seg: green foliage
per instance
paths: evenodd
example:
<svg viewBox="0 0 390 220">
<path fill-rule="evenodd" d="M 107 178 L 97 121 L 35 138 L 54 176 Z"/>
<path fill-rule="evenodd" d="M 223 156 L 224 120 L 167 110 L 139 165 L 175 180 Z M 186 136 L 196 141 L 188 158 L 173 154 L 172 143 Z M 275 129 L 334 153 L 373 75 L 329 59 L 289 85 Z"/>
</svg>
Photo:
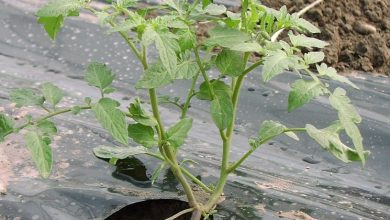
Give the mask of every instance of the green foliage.
<svg viewBox="0 0 390 220">
<path fill-rule="evenodd" d="M 193 119 L 187 118 L 180 120 L 179 122 L 167 130 L 167 140 L 170 144 L 172 146 L 176 149 L 178 149 L 184 142 L 187 137 L 188 133 L 192 126 Z"/>
<path fill-rule="evenodd" d="M 317 67 L 317 70 L 320 76 L 325 76 L 333 80 L 339 81 L 340 82 L 345 83 L 351 86 L 356 89 L 360 89 L 358 87 L 347 78 L 344 76 L 338 74 L 336 70 L 332 67 L 328 67 L 326 64 L 322 63 L 319 67 L 319 65 L 315 66 Z"/>
<path fill-rule="evenodd" d="M 45 100 L 41 95 L 37 94 L 36 90 L 24 88 L 22 89 L 15 89 L 11 91 L 10 96 L 10 100 L 15 103 L 16 103 L 16 107 L 21 108 L 19 107 L 26 106 L 42 106 Z"/>
<path fill-rule="evenodd" d="M 43 25 L 44 29 L 52 40 L 55 40 L 58 32 L 59 32 L 64 22 L 65 17 L 74 16 L 79 16 L 79 11 L 85 4 L 85 0 L 52 0 L 41 8 L 36 14 L 38 17 L 38 23 Z"/>
<path fill-rule="evenodd" d="M 33 161 L 34 161 L 39 171 L 40 175 L 44 178 L 48 178 L 51 172 L 53 160 L 52 151 L 49 145 L 51 142 L 49 138 L 45 136 L 43 136 L 39 133 L 35 131 L 30 131 L 26 133 L 25 138 L 26 144 L 31 153 Z"/>
<path fill-rule="evenodd" d="M 244 43 L 250 40 L 250 36 L 247 34 L 235 29 L 226 28 L 218 26 L 213 29 L 209 31 L 210 38 L 207 39 L 204 43 L 205 45 L 210 46 L 219 46 L 223 47 L 228 48 L 234 47 L 237 43 L 238 44 Z"/>
<path fill-rule="evenodd" d="M 302 34 L 298 35 L 295 35 L 290 32 L 289 34 L 289 38 L 291 42 L 294 47 L 298 47 L 315 48 L 323 48 L 328 45 L 328 43 L 317 39 L 315 38 L 308 37 Z"/>
<path fill-rule="evenodd" d="M 56 86 L 51 83 L 46 83 L 42 85 L 42 92 L 46 101 L 47 101 L 51 104 L 53 108 L 60 102 L 64 95 L 64 92 Z"/>
<path fill-rule="evenodd" d="M 311 125 L 306 125 L 307 133 L 315 140 L 325 149 L 331 153 L 337 158 L 344 162 L 360 161 L 364 162 L 369 153 L 368 151 L 363 151 L 359 152 L 348 147 L 344 144 L 341 141 L 338 133 L 343 129 L 341 123 L 337 122 L 327 128 L 320 130 Z"/>
<path fill-rule="evenodd" d="M 255 150 L 263 144 L 268 141 L 282 134 L 284 134 L 295 140 L 299 140 L 298 136 L 293 132 L 292 131 L 288 131 L 287 127 L 278 122 L 272 121 L 264 121 L 261 125 L 258 133 L 258 137 L 255 139 L 251 139 L 250 138 L 249 143 L 252 148 L 252 150 Z"/>
<path fill-rule="evenodd" d="M 224 83 L 223 81 L 217 80 L 212 80 L 211 79 L 210 84 L 213 89 L 214 93 L 218 96 L 229 96 L 229 100 L 232 95 L 232 92 L 229 86 Z M 200 85 L 199 90 L 199 91 L 196 96 L 197 96 L 198 99 L 203 100 L 207 100 L 211 101 L 213 98 L 210 93 L 210 90 L 207 82 L 204 82 Z"/>
<path fill-rule="evenodd" d="M 65 17 L 79 10 L 85 5 L 85 0 L 52 0 L 37 11 L 36 15 L 39 17 L 56 17 L 61 16 Z"/>
<path fill-rule="evenodd" d="M 128 134 L 127 127 L 125 119 L 125 115 L 118 109 L 119 103 L 111 99 L 107 98 L 101 98 L 92 108 L 95 113 L 96 117 L 101 124 L 103 128 L 105 128 L 116 140 L 125 145 L 129 144 L 128 143 Z"/>
<path fill-rule="evenodd" d="M 134 147 L 116 147 L 104 146 L 100 146 L 95 148 L 94 147 L 93 151 L 96 156 L 100 158 L 107 159 L 115 158 L 118 159 L 125 159 L 136 155 L 148 153 L 147 152 L 145 148 L 140 146 Z"/>
<path fill-rule="evenodd" d="M 60 15 L 56 17 L 41 17 L 38 19 L 38 23 L 43 25 L 44 28 L 47 33 L 52 40 L 55 40 L 57 36 L 57 34 L 60 30 L 64 22 L 64 16 Z"/>
<path fill-rule="evenodd" d="M 322 52 L 309 52 L 304 54 L 304 58 L 305 64 L 309 65 L 312 64 L 318 63 L 324 60 L 325 56 L 326 55 Z"/>
<path fill-rule="evenodd" d="M 101 9 L 93 7 L 88 0 L 54 0 L 45 5 L 37 12 L 38 20 L 52 39 L 55 39 L 66 17 L 79 15 L 82 9 L 96 15 L 102 25 L 109 26 L 108 32 L 119 34 L 145 69 L 135 87 L 139 89 L 148 89 L 150 109 L 145 110 L 141 104 L 141 100 L 137 97 L 128 107 L 128 112 L 121 111 L 118 102 L 104 96 L 116 90 L 110 86 L 114 79 L 113 73 L 106 65 L 96 62 L 89 64 L 86 71 L 85 79 L 90 85 L 98 88 L 102 97 L 97 102 L 88 97 L 84 101 L 86 105 L 55 109 L 65 93 L 51 83 L 42 84 L 42 95 L 32 89 L 16 89 L 10 95 L 11 101 L 16 103 L 16 107 L 27 106 L 40 106 L 49 113 L 36 119 L 31 116 L 27 118 L 26 123 L 14 128 L 12 120 L 0 113 L 0 142 L 6 135 L 27 128 L 26 142 L 42 175 L 46 177 L 50 174 L 52 163 L 52 155 L 50 147 L 50 137 L 57 132 L 57 128 L 50 118 L 63 113 L 79 114 L 83 110 L 92 109 L 101 125 L 121 144 L 128 145 L 128 139 L 143 146 L 133 147 L 113 147 L 101 146 L 94 149 L 95 156 L 108 159 L 110 164 L 115 164 L 118 160 L 141 154 L 147 154 L 161 160 L 160 166 L 156 169 L 152 176 L 153 183 L 165 167 L 169 166 L 181 184 L 189 199 L 189 203 L 201 208 L 200 213 L 209 214 L 220 198 L 226 178 L 222 179 L 216 187 L 211 189 L 184 168 L 177 158 L 177 152 L 185 141 L 192 127 L 193 121 L 187 114 L 194 96 L 210 105 L 209 113 L 220 133 L 223 149 L 221 161 L 221 176 L 226 176 L 238 167 L 259 147 L 266 142 L 283 134 L 297 140 L 296 132 L 305 131 L 325 149 L 344 162 L 361 161 L 364 165 L 368 152 L 363 150 L 363 139 L 357 126 L 361 122 L 361 118 L 351 104 L 345 90 L 338 88 L 332 93 L 328 88 L 330 84 L 321 82 L 323 78 L 335 80 L 357 88 L 352 82 L 345 77 L 337 74 L 336 70 L 321 63 L 325 56 L 321 51 L 328 43 L 303 34 L 308 33 L 319 33 L 319 29 L 296 14 L 289 14 L 286 6 L 276 10 L 267 7 L 254 0 L 243 0 L 240 13 L 229 11 L 225 6 L 214 4 L 212 0 L 193 1 L 177 0 L 164 0 L 162 4 L 139 9 L 132 8 L 138 2 L 134 0 L 121 0 L 109 1 L 112 5 Z M 337 112 L 339 120 L 327 128 L 318 129 L 309 124 L 304 128 L 288 128 L 279 122 L 271 121 L 264 121 L 259 129 L 258 137 L 249 140 L 250 149 L 241 158 L 234 162 L 230 161 L 229 154 L 239 104 L 240 92 L 247 75 L 263 63 L 262 79 L 267 82 L 287 70 L 294 70 L 300 77 L 302 72 L 308 75 L 292 83 L 288 101 L 288 112 L 292 111 L 322 95 L 328 95 L 331 105 Z M 179 103 L 179 99 L 166 96 L 157 98 L 158 89 L 171 83 L 176 80 L 192 80 L 187 95 L 179 94 L 184 103 Z M 159 104 L 170 103 L 179 107 L 180 120 L 167 130 L 163 123 L 165 119 L 160 115 Z M 201 204 L 192 197 L 192 189 L 186 178 L 191 180 L 206 191 L 211 193 L 208 204 Z M 198 38 L 200 24 L 210 25 L 207 39 Z M 355 149 L 346 146 L 339 138 L 342 131 L 351 139 Z M 278 36 L 284 30 L 289 31 L 289 41 L 278 40 Z M 207 71 L 215 68 L 219 70 L 217 77 Z M 150 50 L 155 50 L 158 56 L 149 55 Z M 49 104 L 54 108 L 49 110 L 42 104 Z M 315 64 L 318 74 L 310 71 Z M 198 49 L 206 49 L 205 53 L 200 53 Z M 255 63 L 251 63 L 251 58 L 256 58 Z"/>
<path fill-rule="evenodd" d="M 109 87 L 112 83 L 114 79 L 114 74 L 113 76 L 112 72 L 105 64 L 96 62 L 93 62 L 88 65 L 86 72 L 85 79 L 89 84 L 90 85 L 99 88 L 102 93 L 107 93 L 107 90 L 110 91 L 110 87 Z"/>
<path fill-rule="evenodd" d="M 177 59 L 176 52 L 180 47 L 174 36 L 168 33 L 164 32 L 157 31 L 151 27 L 149 26 L 148 26 L 143 34 L 143 36 L 142 40 L 143 44 L 147 46 L 151 43 L 154 42 L 159 54 L 159 57 L 164 68 L 170 73 L 171 73 L 175 72 L 177 64 Z"/>
<path fill-rule="evenodd" d="M 362 119 L 358 113 L 352 105 L 351 106 L 350 100 L 346 95 L 346 91 L 340 88 L 336 88 L 336 89 L 329 99 L 332 106 L 338 111 L 338 115 L 341 125 L 345 130 L 348 136 L 350 137 L 363 164 L 365 163 L 365 156 L 363 144 L 363 139 L 358 128 L 356 124 L 361 123 Z"/>
<path fill-rule="evenodd" d="M 157 142 L 155 138 L 154 137 L 154 131 L 152 127 L 143 125 L 143 124 L 138 123 L 136 124 L 129 124 L 128 129 L 128 133 L 129 137 L 133 139 L 133 141 L 142 145 L 147 148 L 151 148 L 152 147 L 157 146 Z"/>
<path fill-rule="evenodd" d="M 13 131 L 13 124 L 12 119 L 1 113 L 0 114 L 0 142 L 4 141 L 4 137 L 10 133 L 14 132 Z"/>
<path fill-rule="evenodd" d="M 265 140 L 269 140 L 283 133 L 292 138 L 296 140 L 300 140 L 299 139 L 293 132 L 286 132 L 286 131 L 288 128 L 280 123 L 279 122 L 271 121 L 264 121 L 261 126 L 258 133 L 259 139 L 263 141 Z"/>
<path fill-rule="evenodd" d="M 36 126 L 38 126 L 37 127 L 43 135 L 47 136 L 51 136 L 57 134 L 57 129 L 55 125 L 52 121 L 46 120 L 42 120 L 44 121 L 39 121 Z"/>
<path fill-rule="evenodd" d="M 146 113 L 143 109 L 139 98 L 136 98 L 134 102 L 130 104 L 129 111 L 130 114 L 132 119 L 141 124 L 147 126 L 153 127 L 157 125 L 157 121 L 152 117 Z"/>
<path fill-rule="evenodd" d="M 211 115 L 214 122 L 219 129 L 222 130 L 226 129 L 232 123 L 234 111 L 232 101 L 228 93 L 224 93 L 223 92 L 219 93 L 216 93 L 214 98 L 215 99 L 211 101 L 210 110 Z"/>
<path fill-rule="evenodd" d="M 296 81 L 292 84 L 292 90 L 289 95 L 288 100 L 288 111 L 291 112 L 296 109 L 311 101 L 313 99 L 324 94 L 327 90 L 326 88 L 321 82 L 313 80 L 311 81 L 301 79 Z"/>
<path fill-rule="evenodd" d="M 171 83 L 172 79 L 172 77 L 171 73 L 166 70 L 163 66 L 161 62 L 156 62 L 158 63 L 153 64 L 150 68 L 145 71 L 143 76 L 142 77 L 136 84 L 136 88 L 139 89 L 149 89 L 162 87 L 167 85 Z"/>
<path fill-rule="evenodd" d="M 223 49 L 218 55 L 215 62 L 217 67 L 220 71 L 221 73 L 229 76 L 236 77 L 240 75 L 244 70 L 245 68 L 245 64 L 243 60 L 242 55 L 238 52 L 227 49 Z"/>
<path fill-rule="evenodd" d="M 138 2 L 138 0 L 117 0 L 117 6 L 122 8 L 126 8 L 135 6 Z"/>
<path fill-rule="evenodd" d="M 274 77 L 282 73 L 290 68 L 295 66 L 298 64 L 297 61 L 294 56 L 292 56 L 288 55 L 285 51 L 281 50 L 276 50 L 278 51 L 270 51 L 268 56 L 264 58 L 264 65 L 262 75 L 263 81 L 267 82 L 273 78 Z"/>
</svg>

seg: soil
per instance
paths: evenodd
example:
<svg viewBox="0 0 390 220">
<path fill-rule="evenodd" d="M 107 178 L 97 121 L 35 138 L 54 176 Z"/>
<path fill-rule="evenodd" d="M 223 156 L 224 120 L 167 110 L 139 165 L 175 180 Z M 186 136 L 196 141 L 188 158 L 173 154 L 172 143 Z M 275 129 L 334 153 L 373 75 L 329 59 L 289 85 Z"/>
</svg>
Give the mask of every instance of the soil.
<svg viewBox="0 0 390 220">
<path fill-rule="evenodd" d="M 342 73 L 351 73 L 355 71 L 360 71 L 390 75 L 390 0 L 324 0 L 321 4 L 307 12 L 303 17 L 311 21 L 321 29 L 322 33 L 315 36 L 330 43 L 330 45 L 325 49 L 326 57 L 325 62 L 339 70 Z M 270 7 L 279 8 L 285 4 L 291 13 L 298 11 L 315 0 L 282 0 L 278 1 L 272 0 L 262 0 L 261 2 Z"/>
</svg>

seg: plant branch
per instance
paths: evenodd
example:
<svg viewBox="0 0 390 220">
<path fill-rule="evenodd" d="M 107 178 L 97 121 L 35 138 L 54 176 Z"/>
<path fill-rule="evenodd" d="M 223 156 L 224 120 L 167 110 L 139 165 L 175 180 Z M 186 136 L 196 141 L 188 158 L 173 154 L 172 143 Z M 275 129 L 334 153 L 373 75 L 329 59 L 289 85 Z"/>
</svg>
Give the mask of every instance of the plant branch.
<svg viewBox="0 0 390 220">
<path fill-rule="evenodd" d="M 215 96 L 214 90 L 212 86 L 202 63 L 202 61 L 200 57 L 199 52 L 197 47 L 194 48 L 194 52 L 196 60 L 196 61 L 199 67 L 203 77 L 209 89 L 210 94 L 212 98 L 213 100 Z"/>
<path fill-rule="evenodd" d="M 6 136 L 16 131 L 23 129 L 29 125 L 32 125 L 40 122 L 58 115 L 70 112 L 72 111 L 72 108 L 67 108 L 65 109 L 59 110 L 51 113 L 42 117 L 32 121 L 30 121 L 22 125 L 17 127 L 12 131 L 6 133 L 5 136 Z M 91 109 L 91 106 L 83 106 L 79 108 L 83 110 Z"/>
<path fill-rule="evenodd" d="M 185 118 L 189 107 L 191 102 L 192 97 L 194 96 L 194 92 L 196 84 L 197 81 L 200 73 L 200 69 L 194 77 L 193 76 L 191 87 L 189 91 L 185 102 L 183 106 L 181 116 L 180 118 L 183 119 Z"/>
<path fill-rule="evenodd" d="M 234 163 L 228 168 L 228 172 L 230 173 L 237 169 L 257 148 L 253 147 L 250 150 L 242 156 L 239 160 Z M 304 132 L 307 130 L 304 128 L 288 128 L 283 131 L 283 134 L 287 132 L 293 132 L 295 131 Z M 275 137 L 270 137 L 272 138 L 269 138 L 262 140 L 258 143 L 259 146 L 265 143 L 274 138 Z"/>
<path fill-rule="evenodd" d="M 174 220 L 183 215 L 191 212 L 194 211 L 194 208 L 190 208 L 183 210 L 172 216 L 164 220 Z"/>
<path fill-rule="evenodd" d="M 180 167 L 184 175 L 186 175 L 188 177 L 196 184 L 205 191 L 209 193 L 213 193 L 213 190 L 212 190 L 206 185 L 192 174 L 186 169 L 184 167 Z"/>
</svg>

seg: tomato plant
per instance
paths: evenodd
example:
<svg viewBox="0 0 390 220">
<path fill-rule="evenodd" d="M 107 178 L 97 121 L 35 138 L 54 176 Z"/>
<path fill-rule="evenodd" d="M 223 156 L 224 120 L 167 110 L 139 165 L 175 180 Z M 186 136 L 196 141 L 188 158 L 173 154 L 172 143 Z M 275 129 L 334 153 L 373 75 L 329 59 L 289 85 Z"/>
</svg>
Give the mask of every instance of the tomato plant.
<svg viewBox="0 0 390 220">
<path fill-rule="evenodd" d="M 46 4 L 36 13 L 38 21 L 54 41 L 66 17 L 78 16 L 82 9 L 96 16 L 109 33 L 116 33 L 121 36 L 143 67 L 143 73 L 135 87 L 148 93 L 150 108 L 143 104 L 145 100 L 135 97 L 130 105 L 124 111 L 119 101 L 110 98 L 110 93 L 116 91 L 111 85 L 116 75 L 104 63 L 91 62 L 86 69 L 85 80 L 99 92 L 101 98 L 96 100 L 86 97 L 84 105 L 79 105 L 68 108 L 58 108 L 57 104 L 62 100 L 64 93 L 60 88 L 50 83 L 43 84 L 39 91 L 25 88 L 12 90 L 10 100 L 18 106 L 38 106 L 48 113 L 38 118 L 28 117 L 23 124 L 18 124 L 5 114 L 0 114 L 0 141 L 10 134 L 25 129 L 26 144 L 41 175 L 46 178 L 50 175 L 53 161 L 50 139 L 57 131 L 56 125 L 50 119 L 57 115 L 67 113 L 77 114 L 81 111 L 91 110 L 103 128 L 107 130 L 120 146 L 98 146 L 93 151 L 97 157 L 110 159 L 110 163 L 139 154 L 146 154 L 162 162 L 152 177 L 154 182 L 163 168 L 170 168 L 185 191 L 190 207 L 177 215 L 193 212 L 193 219 L 199 219 L 202 215 L 206 218 L 216 207 L 228 178 L 247 158 L 263 144 L 280 135 L 286 135 L 299 141 L 297 133 L 305 132 L 322 147 L 344 162 L 361 161 L 364 165 L 368 152 L 363 149 L 363 140 L 357 125 L 361 122 L 361 118 L 350 102 L 345 90 L 341 88 L 332 89 L 324 80 L 336 80 L 358 89 L 348 78 L 337 74 L 336 70 L 323 63 L 324 53 L 320 50 L 329 44 L 306 34 L 320 33 L 319 29 L 300 16 L 308 7 L 299 13 L 289 14 L 284 6 L 279 10 L 268 8 L 254 0 L 242 0 L 240 12 L 229 11 L 224 5 L 215 4 L 210 0 L 196 0 L 192 2 L 181 0 L 165 0 L 163 5 L 136 8 L 137 0 L 117 0 L 100 9 L 94 8 L 90 0 L 53 0 Z M 328 97 L 331 104 L 339 118 L 324 129 L 309 124 L 301 128 L 290 128 L 277 121 L 264 121 L 259 128 L 258 137 L 248 140 L 248 150 L 238 161 L 231 161 L 229 155 L 240 97 L 240 90 L 247 76 L 262 64 L 262 78 L 265 83 L 289 69 L 302 77 L 291 84 L 291 91 L 289 95 L 287 111 L 291 112 L 320 96 Z M 187 137 L 194 119 L 188 115 L 190 103 L 195 98 L 207 102 L 212 120 L 219 131 L 222 151 L 219 178 L 213 187 L 207 186 L 182 166 L 177 154 Z M 186 97 L 181 104 L 179 99 L 165 96 L 159 98 L 156 91 L 176 80 L 191 80 Z M 160 104 L 171 103 L 180 109 L 177 122 L 169 127 L 164 124 L 159 110 Z M 208 202 L 202 204 L 195 196 L 191 184 L 195 184 L 209 194 Z M 206 40 L 196 36 L 199 23 L 209 23 L 212 28 Z M 342 131 L 351 139 L 353 147 L 349 147 L 342 142 L 339 136 Z M 218 77 L 212 78 L 207 74 L 210 68 L 216 68 L 219 72 Z M 284 30 L 288 31 L 288 41 L 278 40 L 278 36 Z M 155 50 L 159 57 L 148 56 L 150 50 Z"/>
</svg>

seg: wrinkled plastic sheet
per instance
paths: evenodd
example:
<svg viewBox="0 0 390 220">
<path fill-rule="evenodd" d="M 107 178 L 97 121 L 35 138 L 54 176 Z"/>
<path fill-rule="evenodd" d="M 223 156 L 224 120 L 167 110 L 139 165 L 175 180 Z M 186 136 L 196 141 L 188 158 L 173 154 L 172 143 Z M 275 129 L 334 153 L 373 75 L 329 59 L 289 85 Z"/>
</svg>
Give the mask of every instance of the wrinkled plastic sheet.
<svg viewBox="0 0 390 220">
<path fill-rule="evenodd" d="M 364 120 L 360 126 L 366 148 L 372 152 L 365 167 L 355 164 L 345 164 L 337 160 L 304 135 L 300 135 L 302 141 L 296 142 L 286 138 L 279 138 L 258 149 L 241 168 L 231 176 L 225 191 L 226 201 L 219 206 L 219 219 L 278 219 L 278 212 L 302 211 L 317 219 L 390 219 L 389 183 L 390 153 L 390 94 L 389 79 L 361 74 L 350 79 L 362 89 L 358 90 L 348 89 L 348 93 Z M 89 111 L 78 116 L 63 115 L 54 119 L 59 125 L 59 133 L 54 139 L 53 146 L 55 163 L 52 177 L 41 180 L 23 143 L 22 134 L 13 135 L 0 145 L 0 172 L 2 191 L 0 198 L 0 219 L 101 219 L 128 204 L 152 198 L 174 198 L 185 199 L 180 187 L 168 171 L 162 174 L 155 185 L 151 185 L 148 179 L 158 164 L 155 160 L 142 156 L 133 161 L 141 171 L 141 177 L 124 176 L 113 166 L 93 155 L 92 148 L 99 145 L 117 145 L 93 118 Z M 99 98 L 97 92 L 83 81 L 84 69 L 87 63 L 94 60 L 108 63 L 117 76 L 114 85 L 117 90 L 111 97 L 123 101 L 123 108 L 136 96 L 146 97 L 144 91 L 134 90 L 134 85 L 141 73 L 141 67 L 118 36 L 104 34 L 104 29 L 85 21 L 88 15 L 82 15 L 83 21 L 72 19 L 67 21 L 56 42 L 50 41 L 31 13 L 0 1 L 0 111 L 8 113 L 17 119 L 29 114 L 41 114 L 39 110 L 32 108 L 14 109 L 7 97 L 12 88 L 37 87 L 43 82 L 52 82 L 67 91 L 67 97 L 61 106 L 69 106 L 83 102 L 83 97 Z M 259 125 L 264 119 L 279 121 L 290 127 L 302 127 L 308 122 L 323 128 L 337 117 L 325 99 L 318 99 L 292 113 L 287 113 L 287 99 L 290 83 L 298 78 L 295 74 L 287 73 L 265 85 L 260 79 L 261 68 L 248 78 L 243 88 L 231 156 L 234 161 L 248 150 L 247 138 L 256 134 Z M 206 111 L 207 103 L 195 101 L 189 115 L 195 119 L 193 129 L 188 140 L 180 153 L 180 157 L 197 161 L 200 165 L 188 164 L 187 166 L 206 183 L 216 182 L 221 151 L 217 131 Z M 161 95 L 182 96 L 190 82 L 179 81 L 160 90 Z M 166 125 L 173 124 L 177 119 L 177 109 L 165 105 L 161 110 Z M 216 71 L 210 71 L 210 75 L 215 75 Z"/>
</svg>

